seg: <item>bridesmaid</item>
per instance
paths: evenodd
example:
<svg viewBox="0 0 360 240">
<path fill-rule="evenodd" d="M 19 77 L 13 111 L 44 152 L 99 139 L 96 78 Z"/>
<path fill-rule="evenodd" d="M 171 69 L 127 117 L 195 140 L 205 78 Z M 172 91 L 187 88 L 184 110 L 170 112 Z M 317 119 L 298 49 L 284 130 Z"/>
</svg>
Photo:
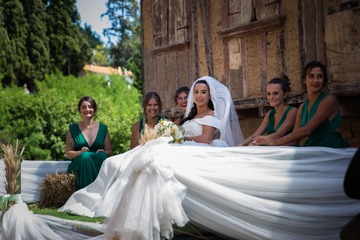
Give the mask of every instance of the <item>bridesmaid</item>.
<svg viewBox="0 0 360 240">
<path fill-rule="evenodd" d="M 175 95 L 175 100 L 176 106 L 178 106 L 182 111 L 184 116 L 185 114 L 188 101 L 188 97 L 190 89 L 186 86 L 184 86 L 177 89 Z"/>
<path fill-rule="evenodd" d="M 68 167 L 67 172 L 70 173 L 74 173 L 76 177 L 76 190 L 83 188 L 87 186 L 94 181 L 98 174 L 103 161 L 108 157 L 112 155 L 112 149 L 108 129 L 106 125 L 96 122 L 94 119 L 96 113 L 97 107 L 95 100 L 89 96 L 83 96 L 78 103 L 78 110 L 82 117 L 82 121 L 74 124 L 71 124 L 67 133 L 66 142 L 66 157 L 72 160 Z"/>
<path fill-rule="evenodd" d="M 131 149 L 139 145 L 139 141 L 141 136 L 142 135 L 145 128 L 145 123 L 149 128 L 153 129 L 160 120 L 161 119 L 160 114 L 162 108 L 162 104 L 160 96 L 155 92 L 149 92 L 144 96 L 142 104 L 143 110 L 143 116 L 139 121 L 135 122 L 132 128 L 132 134 L 131 138 L 130 149 Z"/>
<path fill-rule="evenodd" d="M 271 139 L 277 139 L 291 132 L 295 124 L 297 110 L 295 107 L 287 105 L 286 100 L 288 95 L 291 90 L 290 85 L 290 80 L 285 76 L 281 78 L 274 78 L 270 80 L 267 86 L 267 99 L 270 105 L 270 106 L 274 108 L 267 113 L 258 129 L 239 146 L 255 145 L 254 138 L 263 134 L 266 132 Z"/>
<path fill-rule="evenodd" d="M 338 131 L 341 124 L 341 117 L 340 106 L 335 96 L 328 94 L 324 90 L 328 82 L 328 76 L 325 66 L 320 62 L 316 61 L 312 61 L 305 66 L 302 73 L 302 80 L 306 87 L 308 98 L 299 108 L 295 125 L 293 132 L 279 139 L 275 140 L 265 136 L 259 136 L 255 138 L 258 145 L 284 145 L 290 142 L 297 141 L 297 142 L 304 138 L 307 138 L 303 146 L 320 146 L 338 148 L 350 147 L 348 143 L 341 135 Z"/>
</svg>

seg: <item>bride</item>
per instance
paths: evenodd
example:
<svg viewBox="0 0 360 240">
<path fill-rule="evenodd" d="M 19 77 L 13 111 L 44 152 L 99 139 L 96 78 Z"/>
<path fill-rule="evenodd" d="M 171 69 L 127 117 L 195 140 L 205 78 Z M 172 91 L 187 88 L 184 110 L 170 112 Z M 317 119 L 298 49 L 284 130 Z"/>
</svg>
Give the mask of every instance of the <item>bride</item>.
<svg viewBox="0 0 360 240">
<path fill-rule="evenodd" d="M 123 239 L 160 239 L 160 234 L 168 239 L 173 237 L 172 222 L 182 227 L 189 221 L 182 207 L 182 201 L 185 197 L 186 187 L 175 178 L 172 167 L 166 162 L 173 155 L 182 156 L 180 145 L 175 144 L 168 144 L 169 138 L 159 138 L 148 142 L 122 154 L 108 158 L 101 167 L 98 178 L 89 186 L 74 193 L 59 211 L 65 211 L 75 214 L 93 217 L 102 216 L 108 218 L 105 231 L 106 238 L 111 239 L 115 237 Z M 187 117 L 181 122 L 185 129 L 185 146 L 216 146 L 220 147 L 235 146 L 241 143 L 243 139 L 238 119 L 229 90 L 223 84 L 211 77 L 206 76 L 196 80 L 192 85 L 189 95 L 189 100 L 186 112 Z"/>
</svg>

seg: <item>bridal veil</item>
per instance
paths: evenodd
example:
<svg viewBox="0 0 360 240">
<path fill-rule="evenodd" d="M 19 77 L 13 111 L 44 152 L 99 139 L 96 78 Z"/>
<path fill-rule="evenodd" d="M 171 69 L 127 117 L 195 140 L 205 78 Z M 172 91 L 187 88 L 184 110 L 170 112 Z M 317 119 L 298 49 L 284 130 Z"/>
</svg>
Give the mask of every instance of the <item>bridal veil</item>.
<svg viewBox="0 0 360 240">
<path fill-rule="evenodd" d="M 219 129 L 221 134 L 220 138 L 226 142 L 227 142 L 229 146 L 236 146 L 243 142 L 244 138 L 241 130 L 238 118 L 229 89 L 223 84 L 214 78 L 207 76 L 199 78 L 192 84 L 188 97 L 188 102 L 186 111 L 185 115 L 187 116 L 191 110 L 193 106 L 194 101 L 193 96 L 193 91 L 194 87 L 199 80 L 205 80 L 209 86 L 211 98 L 214 106 L 214 114 L 216 118 L 220 119 L 221 123 L 221 129 Z"/>
</svg>

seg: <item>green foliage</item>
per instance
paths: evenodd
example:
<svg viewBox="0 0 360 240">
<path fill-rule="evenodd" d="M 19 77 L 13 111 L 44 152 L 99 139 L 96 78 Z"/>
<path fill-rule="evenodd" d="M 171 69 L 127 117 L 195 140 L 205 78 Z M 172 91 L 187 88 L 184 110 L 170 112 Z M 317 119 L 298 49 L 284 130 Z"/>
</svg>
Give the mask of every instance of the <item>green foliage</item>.
<svg viewBox="0 0 360 240">
<path fill-rule="evenodd" d="M 98 45 L 93 51 L 92 62 L 99 66 L 109 66 L 109 63 L 106 54 L 106 50 L 103 45 Z"/>
<path fill-rule="evenodd" d="M 59 69 L 65 75 L 77 75 L 80 70 L 82 70 L 84 63 L 89 62 L 91 55 L 91 49 L 84 35 L 80 29 L 80 17 L 75 5 L 76 1 L 72 0 L 59 0 L 55 1 L 49 1 L 46 10 L 48 18 L 48 35 L 50 39 L 49 43 L 52 66 L 52 70 Z"/>
<path fill-rule="evenodd" d="M 0 78 L 2 82 L 4 85 L 8 85 L 12 82 L 15 77 L 13 71 L 12 64 L 11 66 L 13 48 L 4 25 L 3 18 L 3 12 L 1 6 L 0 7 L 0 47 L 1 45 L 0 54 L 0 74 L 1 74 Z"/>
<path fill-rule="evenodd" d="M 20 0 L 4 0 L 4 7 L 3 11 L 5 27 L 12 46 L 12 54 L 11 63 L 9 63 L 13 69 L 13 73 L 16 78 L 15 84 L 22 85 L 26 82 L 27 78 L 30 74 L 31 69 L 31 65 L 26 46 L 27 35 L 29 30 L 29 25 L 25 16 L 24 8 Z"/>
<path fill-rule="evenodd" d="M 112 0 L 107 2 L 108 9 L 106 13 L 112 23 L 110 28 L 105 30 L 105 35 L 110 39 L 118 39 L 117 43 L 104 48 L 98 34 L 92 30 L 88 24 L 82 29 L 80 25 L 80 16 L 76 7 L 76 0 L 0 0 L 0 68 L 2 87 L 9 87 L 14 85 L 21 86 L 26 84 L 31 93 L 37 91 L 36 80 L 43 81 L 47 74 L 57 71 L 61 71 L 63 75 L 76 75 L 83 70 L 83 66 L 87 63 L 93 63 L 97 65 L 119 67 L 125 68 L 134 73 L 134 85 L 141 93 L 142 87 L 141 71 L 140 14 L 138 0 Z"/>
<path fill-rule="evenodd" d="M 101 45 L 103 44 L 101 40 L 100 35 L 93 31 L 91 25 L 89 25 L 85 23 L 84 28 L 81 29 L 91 48 L 94 49 L 99 45 Z"/>
<path fill-rule="evenodd" d="M 34 80 L 43 80 L 46 74 L 58 70 L 62 71 L 66 75 L 76 75 L 82 70 L 84 65 L 90 61 L 91 55 L 91 49 L 87 39 L 80 26 L 80 17 L 76 7 L 76 0 L 1 0 L 0 9 L 0 71 L 3 75 L 1 79 L 3 87 L 14 85 L 22 86 L 26 83 L 28 89 L 32 92 L 38 90 Z"/>
<path fill-rule="evenodd" d="M 80 98 L 85 95 L 91 95 L 96 101 L 98 106 L 97 117 L 97 121 L 106 124 L 109 129 L 114 154 L 118 154 L 128 150 L 130 142 L 132 124 L 137 120 L 141 110 L 140 96 L 138 90 L 131 86 L 128 86 L 124 78 L 119 76 L 112 75 L 108 79 L 103 76 L 92 75 L 82 78 L 78 78 L 71 76 L 63 77 L 59 72 L 46 77 L 45 81 L 37 82 L 38 88 L 38 92 L 34 94 L 27 94 L 20 88 L 16 87 L 7 89 L 0 94 L 0 142 L 7 144 L 12 143 L 14 140 L 19 139 L 19 144 L 25 147 L 24 158 L 31 160 L 54 160 L 65 159 L 65 144 L 66 134 L 69 124 L 76 122 L 81 121 L 81 117 L 77 109 L 77 105 Z"/>
<path fill-rule="evenodd" d="M 31 64 L 31 70 L 27 76 L 28 80 L 27 84 L 31 91 L 36 88 L 31 86 L 33 83 L 34 79 L 43 80 L 45 76 L 49 71 L 50 55 L 49 43 L 49 39 L 47 35 L 47 24 L 46 22 L 47 18 L 45 10 L 44 12 L 45 7 L 42 0 L 22 0 L 25 12 L 26 19 L 28 20 L 29 26 L 29 31 L 27 35 L 26 47 L 27 49 Z"/>
<path fill-rule="evenodd" d="M 104 30 L 104 35 L 108 37 L 108 39 L 118 39 L 117 43 L 109 45 L 109 51 L 111 66 L 116 67 L 120 67 L 128 69 L 134 73 L 135 87 L 142 91 L 141 68 L 141 43 L 140 39 L 141 31 L 139 4 L 139 0 L 108 0 L 107 5 L 108 9 L 104 15 L 108 16 L 110 22 L 112 22 L 111 27 Z"/>
</svg>

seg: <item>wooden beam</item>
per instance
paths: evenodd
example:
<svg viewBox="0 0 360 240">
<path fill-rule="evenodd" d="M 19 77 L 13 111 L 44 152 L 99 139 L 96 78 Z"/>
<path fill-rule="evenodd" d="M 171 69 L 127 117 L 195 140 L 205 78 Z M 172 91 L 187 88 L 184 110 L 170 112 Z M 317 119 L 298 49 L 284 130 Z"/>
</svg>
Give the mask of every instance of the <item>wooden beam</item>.
<svg viewBox="0 0 360 240">
<path fill-rule="evenodd" d="M 222 30 L 218 32 L 221 37 L 224 38 L 238 36 L 242 37 L 261 33 L 277 29 L 280 29 L 285 17 L 283 16 L 277 16 L 264 20 L 260 20 L 255 22 L 251 22 L 248 24 L 229 28 Z"/>
<path fill-rule="evenodd" d="M 358 81 L 353 81 L 355 82 L 337 83 L 330 83 L 328 89 L 329 90 L 328 92 L 337 96 L 360 96 L 360 82 Z"/>
<path fill-rule="evenodd" d="M 349 83 L 330 83 L 328 87 L 328 92 L 338 97 L 342 97 L 343 96 L 347 97 L 356 96 L 360 96 L 360 82 L 351 82 Z M 236 109 L 240 110 L 241 109 L 248 109 L 264 107 L 270 106 L 265 96 L 263 97 L 244 98 L 238 99 L 234 99 L 234 104 Z M 294 94 L 288 97 L 288 103 L 292 105 L 299 105 L 307 99 L 307 95 L 305 91 L 303 92 Z"/>
<path fill-rule="evenodd" d="M 234 102 L 235 107 L 237 110 L 244 109 L 258 108 L 265 107 L 269 106 L 269 104 L 266 98 L 267 97 L 256 97 L 252 98 L 235 99 Z M 288 103 L 292 105 L 298 105 L 306 100 L 306 93 L 299 93 L 288 97 Z"/>
</svg>

